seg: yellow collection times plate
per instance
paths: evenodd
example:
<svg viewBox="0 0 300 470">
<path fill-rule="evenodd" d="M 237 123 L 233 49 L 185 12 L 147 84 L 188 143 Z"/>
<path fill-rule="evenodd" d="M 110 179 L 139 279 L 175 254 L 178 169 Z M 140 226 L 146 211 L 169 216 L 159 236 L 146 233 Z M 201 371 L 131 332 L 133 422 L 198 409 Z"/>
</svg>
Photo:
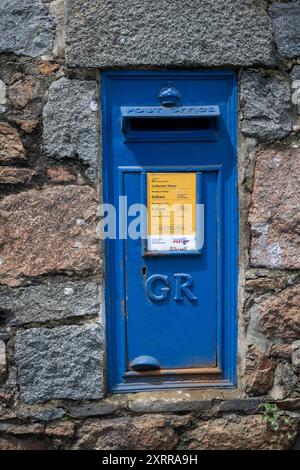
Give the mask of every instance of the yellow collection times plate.
<svg viewBox="0 0 300 470">
<path fill-rule="evenodd" d="M 196 173 L 176 173 L 147 173 L 147 198 L 148 220 L 148 251 L 187 251 L 196 249 Z"/>
</svg>

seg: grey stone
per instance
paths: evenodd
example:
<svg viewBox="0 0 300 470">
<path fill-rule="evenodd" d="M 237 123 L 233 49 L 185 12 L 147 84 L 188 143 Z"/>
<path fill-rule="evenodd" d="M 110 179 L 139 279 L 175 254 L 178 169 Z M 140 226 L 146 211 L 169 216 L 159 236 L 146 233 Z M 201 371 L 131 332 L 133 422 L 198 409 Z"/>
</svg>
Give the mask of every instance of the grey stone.
<svg viewBox="0 0 300 470">
<path fill-rule="evenodd" d="M 300 65 L 294 65 L 294 68 L 293 66 L 291 73 L 290 71 L 290 76 L 292 80 L 300 80 Z"/>
<path fill-rule="evenodd" d="M 291 94 L 289 84 L 282 79 L 275 76 L 265 76 L 259 72 L 251 71 L 247 71 L 243 73 L 241 81 L 241 129 L 242 133 L 249 137 L 253 137 L 262 142 L 287 137 L 292 130 L 291 99 Z"/>
<path fill-rule="evenodd" d="M 241 411 L 246 412 L 250 412 L 257 411 L 259 407 L 260 403 L 260 399 L 258 398 L 251 398 L 249 399 L 238 399 L 228 400 L 221 403 L 220 404 L 217 409 L 221 412 Z"/>
<path fill-rule="evenodd" d="M 52 399 L 101 399 L 103 394 L 103 355 L 101 351 L 102 340 L 100 333 L 100 328 L 96 325 L 87 325 L 83 326 L 65 326 L 52 329 L 38 328 L 31 329 L 17 334 L 15 338 L 15 359 L 18 370 L 21 400 L 31 404 L 36 403 L 42 403 Z"/>
<path fill-rule="evenodd" d="M 28 418 L 36 420 L 45 422 L 49 422 L 57 420 L 62 418 L 66 413 L 64 409 L 58 407 L 52 408 L 54 407 L 48 408 L 40 408 L 43 406 L 48 406 L 46 405 L 35 405 L 31 406 L 25 405 L 19 405 L 17 410 L 18 418 L 21 419 L 28 419 Z"/>
<path fill-rule="evenodd" d="M 56 25 L 56 29 L 54 42 L 53 49 L 53 56 L 64 58 L 65 46 L 65 0 L 43 0 L 49 9 L 50 14 L 54 17 Z"/>
<path fill-rule="evenodd" d="M 212 400 L 189 400 L 167 399 L 157 399 L 153 400 L 149 399 L 134 400 L 129 403 L 129 409 L 134 412 L 139 413 L 158 413 L 171 412 L 198 411 L 204 411 L 208 410 L 212 408 Z"/>
<path fill-rule="evenodd" d="M 298 108 L 298 113 L 300 116 L 300 65 L 295 65 L 292 70 L 290 74 L 290 77 L 292 81 L 292 91 L 293 89 L 292 97 L 292 101 Z"/>
<path fill-rule="evenodd" d="M 85 404 L 77 406 L 71 407 L 69 411 L 69 415 L 75 418 L 79 417 L 100 416 L 104 416 L 108 415 L 113 414 L 114 410 L 114 408 L 111 404 L 107 403 L 93 403 L 89 404 Z"/>
<path fill-rule="evenodd" d="M 44 148 L 46 155 L 58 160 L 71 159 L 75 159 L 79 158 L 86 167 L 86 175 L 95 183 L 97 182 L 98 170 L 98 159 L 99 153 L 98 130 L 99 126 L 97 108 L 98 97 L 97 96 L 97 83 L 94 81 L 88 81 L 73 79 L 62 78 L 53 82 L 49 89 L 48 101 L 43 112 L 44 123 L 43 128 L 43 136 Z"/>
<path fill-rule="evenodd" d="M 11 316 L 13 323 L 19 325 L 38 322 L 42 323 L 53 320 L 60 320 L 72 317 L 94 315 L 99 315 L 100 308 L 99 301 L 98 284 L 94 281 L 80 281 L 76 282 L 67 282 L 63 283 L 53 282 L 46 285 L 30 286 L 22 288 L 0 288 L 0 311 L 7 317 Z"/>
<path fill-rule="evenodd" d="M 0 332 L 0 341 L 4 341 L 2 342 L 7 343 L 9 341 L 10 337 L 9 333 L 4 332 Z M 1 316 L 0 314 L 0 318 L 1 320 Z"/>
<path fill-rule="evenodd" d="M 298 383 L 298 378 L 289 364 L 283 363 L 279 363 L 275 371 L 274 384 L 270 394 L 274 400 L 282 400 L 287 397 L 291 396 L 296 387 Z"/>
<path fill-rule="evenodd" d="M 32 417 L 40 421 L 48 422 L 57 420 L 61 418 L 65 415 L 65 413 L 64 409 L 60 408 L 55 408 L 55 409 L 38 412 L 32 414 Z"/>
<path fill-rule="evenodd" d="M 286 58 L 292 58 L 300 55 L 300 36 L 299 32 L 300 24 L 300 1 L 284 3 L 274 3 L 269 10 L 273 24 L 278 52 L 281 57 Z"/>
<path fill-rule="evenodd" d="M 171 0 L 126 0 L 88 0 L 67 0 L 66 58 L 68 66 L 95 67 L 99 68 L 144 65 L 161 66 L 210 66 L 268 64 L 274 63 L 271 22 L 265 8 L 265 3 L 258 0 L 240 0 L 238 3 L 234 0 L 195 0 L 191 2 L 175 2 Z"/>
<path fill-rule="evenodd" d="M 6 361 L 6 346 L 4 342 L 5 341 L 0 340 L 0 385 L 6 378 L 7 371 L 6 366 L 7 368 Z"/>
<path fill-rule="evenodd" d="M 52 49 L 55 27 L 55 23 L 53 19 L 49 14 L 48 10 L 44 6 L 42 0 L 6 0 L 1 0 L 0 5 L 0 30 L 2 33 L 0 36 L 0 53 L 6 53 L 10 52 L 18 55 L 22 55 L 36 57 L 43 55 L 50 54 Z"/>
<path fill-rule="evenodd" d="M 0 105 L 5 105 L 6 103 L 6 86 L 4 82 L 0 78 Z"/>
</svg>

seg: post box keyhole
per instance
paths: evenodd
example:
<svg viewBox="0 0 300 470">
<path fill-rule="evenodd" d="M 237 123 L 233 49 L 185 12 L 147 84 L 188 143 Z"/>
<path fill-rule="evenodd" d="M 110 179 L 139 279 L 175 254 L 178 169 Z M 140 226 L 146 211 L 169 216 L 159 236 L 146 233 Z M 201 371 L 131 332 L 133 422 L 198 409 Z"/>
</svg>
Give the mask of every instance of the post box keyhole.
<svg viewBox="0 0 300 470">
<path fill-rule="evenodd" d="M 146 266 L 143 266 L 141 272 L 142 270 L 142 276 L 146 276 L 147 272 L 147 270 Z"/>
</svg>

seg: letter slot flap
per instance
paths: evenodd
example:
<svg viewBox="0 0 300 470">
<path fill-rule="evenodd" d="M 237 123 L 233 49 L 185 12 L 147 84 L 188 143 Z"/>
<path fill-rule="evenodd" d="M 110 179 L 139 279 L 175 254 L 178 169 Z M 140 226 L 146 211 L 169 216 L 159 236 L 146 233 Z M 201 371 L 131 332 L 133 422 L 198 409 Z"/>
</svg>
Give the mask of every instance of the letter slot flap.
<svg viewBox="0 0 300 470">
<path fill-rule="evenodd" d="M 122 131 L 126 141 L 166 141 L 192 140 L 196 141 L 201 140 L 217 140 L 217 133 L 219 125 L 220 113 L 219 106 L 215 105 L 209 106 L 185 106 L 169 108 L 160 106 L 132 107 L 121 107 L 122 123 Z"/>
</svg>

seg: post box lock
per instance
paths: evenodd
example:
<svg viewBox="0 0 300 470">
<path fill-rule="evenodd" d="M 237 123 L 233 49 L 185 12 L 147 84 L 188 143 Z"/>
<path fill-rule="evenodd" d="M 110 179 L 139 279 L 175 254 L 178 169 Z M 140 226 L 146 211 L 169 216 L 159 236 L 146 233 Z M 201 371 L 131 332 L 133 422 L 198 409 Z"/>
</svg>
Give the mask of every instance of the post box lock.
<svg viewBox="0 0 300 470">
<path fill-rule="evenodd" d="M 104 200 L 118 217 L 111 237 L 107 236 L 105 243 L 106 273 L 106 312 L 108 376 L 111 392 L 122 392 L 174 388 L 210 386 L 231 387 L 235 384 L 236 348 L 237 232 L 237 161 L 236 157 L 237 109 L 236 79 L 234 71 L 118 71 L 102 73 L 103 117 L 103 170 Z M 126 220 L 120 216 L 126 211 Z"/>
</svg>

